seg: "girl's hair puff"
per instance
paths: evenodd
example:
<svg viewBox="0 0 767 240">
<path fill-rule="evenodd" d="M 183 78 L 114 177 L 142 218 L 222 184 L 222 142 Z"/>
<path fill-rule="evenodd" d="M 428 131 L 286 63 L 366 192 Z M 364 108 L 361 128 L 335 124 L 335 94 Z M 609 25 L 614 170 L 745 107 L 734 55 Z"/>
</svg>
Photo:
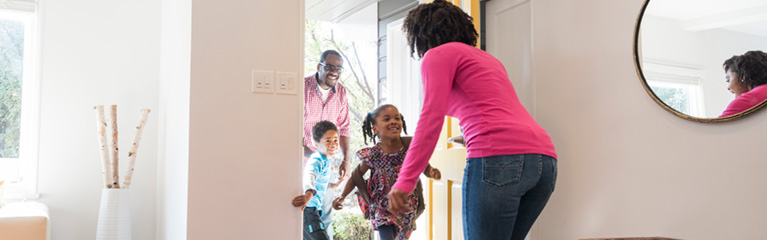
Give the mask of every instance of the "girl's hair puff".
<svg viewBox="0 0 767 240">
<path fill-rule="evenodd" d="M 390 107 L 397 108 L 391 104 L 385 104 L 378 107 L 373 111 L 367 114 L 363 120 L 362 129 L 365 144 L 367 144 L 367 139 L 370 138 L 374 145 L 376 142 L 375 137 L 378 135 L 373 133 L 372 128 L 376 123 L 376 119 L 379 115 L 382 110 Z M 404 117 L 400 112 L 400 118 L 401 118 L 403 133 L 407 134 L 405 121 Z"/>
</svg>

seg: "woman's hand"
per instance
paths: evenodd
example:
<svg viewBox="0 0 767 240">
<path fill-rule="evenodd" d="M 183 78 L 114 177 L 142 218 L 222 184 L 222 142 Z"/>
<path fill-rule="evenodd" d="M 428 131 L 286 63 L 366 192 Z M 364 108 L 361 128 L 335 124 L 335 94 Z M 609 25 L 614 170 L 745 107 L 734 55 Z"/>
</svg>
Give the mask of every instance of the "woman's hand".
<svg viewBox="0 0 767 240">
<path fill-rule="evenodd" d="M 413 210 L 408 203 L 408 197 L 409 193 L 395 188 L 392 188 L 388 195 L 389 205 L 389 211 L 396 216 L 400 216 L 404 213 L 412 212 Z"/>
<path fill-rule="evenodd" d="M 340 197 L 337 197 L 332 203 L 333 208 L 336 210 L 341 210 L 343 208 L 343 204 L 344 198 Z"/>
</svg>

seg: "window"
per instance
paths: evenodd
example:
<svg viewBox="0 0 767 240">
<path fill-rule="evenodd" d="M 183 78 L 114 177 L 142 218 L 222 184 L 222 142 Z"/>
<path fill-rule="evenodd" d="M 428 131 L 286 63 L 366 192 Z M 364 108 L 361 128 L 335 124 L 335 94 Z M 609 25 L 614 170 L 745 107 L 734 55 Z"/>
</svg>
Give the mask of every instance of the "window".
<svg viewBox="0 0 767 240">
<path fill-rule="evenodd" d="M 4 180 L 5 198 L 10 199 L 37 198 L 37 159 L 39 92 L 37 77 L 37 29 L 36 25 L 37 17 L 34 11 L 34 1 L 6 1 L 0 0 L 0 180 Z"/>
<path fill-rule="evenodd" d="M 680 112 L 691 116 L 700 117 L 706 117 L 702 86 L 702 79 L 700 71 L 691 67 L 681 67 L 669 64 L 650 62 L 646 61 L 643 66 L 647 83 L 658 98 L 672 108 Z"/>
<path fill-rule="evenodd" d="M 656 96 L 669 106 L 677 110 L 678 111 L 691 116 L 702 116 L 703 103 L 700 96 L 700 83 L 671 82 L 654 81 L 647 81 Z"/>
</svg>

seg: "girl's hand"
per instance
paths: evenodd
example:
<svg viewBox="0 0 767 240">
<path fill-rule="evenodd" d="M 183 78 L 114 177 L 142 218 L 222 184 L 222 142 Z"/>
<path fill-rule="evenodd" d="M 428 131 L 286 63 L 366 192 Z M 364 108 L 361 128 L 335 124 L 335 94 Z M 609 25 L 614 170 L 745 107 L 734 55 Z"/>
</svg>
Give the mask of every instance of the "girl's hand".
<svg viewBox="0 0 767 240">
<path fill-rule="evenodd" d="M 452 137 L 448 139 L 449 144 L 450 143 L 454 143 L 458 144 L 465 145 L 465 140 L 463 136 L 461 134 L 460 136 Z"/>
<path fill-rule="evenodd" d="M 303 211 L 304 209 L 311 199 L 313 195 L 311 193 L 307 193 L 307 194 L 296 196 L 292 201 L 293 206 L 298 207 Z"/>
<path fill-rule="evenodd" d="M 343 204 L 344 198 L 338 197 L 332 203 L 333 208 L 336 210 L 341 210 L 343 208 Z"/>
<path fill-rule="evenodd" d="M 408 197 L 409 193 L 395 188 L 392 188 L 388 195 L 389 205 L 389 211 L 396 216 L 399 217 L 404 213 L 412 212 L 413 210 L 408 203 Z"/>
<path fill-rule="evenodd" d="M 439 169 L 433 167 L 426 172 L 429 174 L 424 174 L 428 177 L 436 180 L 440 180 L 441 178 L 441 173 L 439 170 Z"/>
</svg>

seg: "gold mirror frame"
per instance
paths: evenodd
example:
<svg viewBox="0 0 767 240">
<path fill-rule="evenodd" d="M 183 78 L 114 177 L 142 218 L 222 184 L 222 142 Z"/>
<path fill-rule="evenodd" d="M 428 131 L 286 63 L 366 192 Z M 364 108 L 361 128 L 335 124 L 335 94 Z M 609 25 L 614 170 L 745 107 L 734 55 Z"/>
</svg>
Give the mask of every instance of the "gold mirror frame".
<svg viewBox="0 0 767 240">
<path fill-rule="evenodd" d="M 645 0 L 637 19 L 635 27 L 633 50 L 635 66 L 639 77 L 645 90 L 652 99 L 665 110 L 681 118 L 696 122 L 709 123 L 733 121 L 744 117 L 759 110 L 767 105 L 767 100 L 764 101 L 748 109 L 736 114 L 719 118 L 703 118 L 691 116 L 680 112 L 669 106 L 664 102 L 658 98 L 648 84 L 641 67 L 639 53 L 639 36 L 641 24 L 646 8 L 651 0 Z"/>
</svg>

